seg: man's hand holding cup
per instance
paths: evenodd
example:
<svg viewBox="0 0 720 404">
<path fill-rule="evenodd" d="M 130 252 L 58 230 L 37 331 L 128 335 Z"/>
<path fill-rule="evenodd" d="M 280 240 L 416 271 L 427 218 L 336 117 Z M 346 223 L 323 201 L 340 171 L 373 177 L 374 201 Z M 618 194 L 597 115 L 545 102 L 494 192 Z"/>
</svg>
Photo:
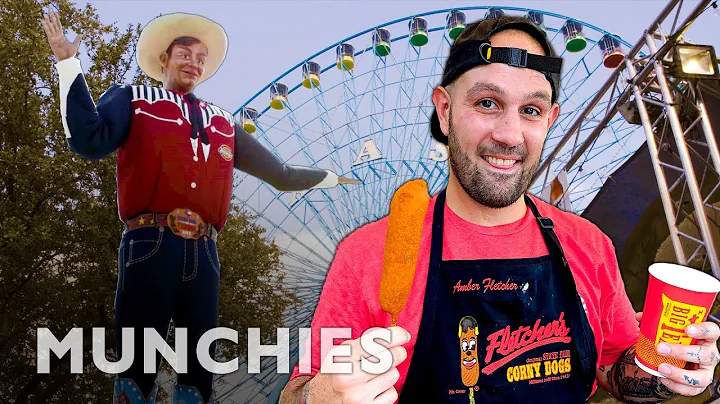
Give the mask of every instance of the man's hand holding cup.
<svg viewBox="0 0 720 404">
<path fill-rule="evenodd" d="M 643 312 L 636 317 L 643 320 L 640 326 L 640 334 L 636 348 L 635 362 L 642 369 L 651 374 L 661 378 L 661 383 L 676 393 L 687 396 L 694 396 L 703 392 L 712 381 L 715 368 L 720 360 L 717 344 L 720 333 L 720 328 L 717 324 L 706 321 L 709 312 L 720 289 L 720 281 L 710 275 L 688 267 L 666 263 L 657 263 L 650 266 L 648 287 Z"/>
<path fill-rule="evenodd" d="M 687 396 L 694 396 L 703 392 L 712 381 L 715 369 L 720 357 L 717 346 L 717 342 L 720 335 L 720 328 L 717 324 L 710 322 L 703 322 L 686 327 L 685 331 L 686 335 L 696 340 L 697 344 L 692 345 L 670 344 L 662 342 L 657 345 L 657 352 L 663 356 L 690 362 L 686 369 L 680 368 L 667 363 L 660 364 L 658 371 L 666 377 L 660 381 L 674 392 Z"/>
</svg>

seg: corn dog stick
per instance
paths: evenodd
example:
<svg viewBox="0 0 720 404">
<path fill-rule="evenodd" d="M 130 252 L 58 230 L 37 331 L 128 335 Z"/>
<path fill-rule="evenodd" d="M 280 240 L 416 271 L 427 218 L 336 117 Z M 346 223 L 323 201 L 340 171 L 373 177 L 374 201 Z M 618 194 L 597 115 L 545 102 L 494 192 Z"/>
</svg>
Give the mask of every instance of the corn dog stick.
<svg viewBox="0 0 720 404">
<path fill-rule="evenodd" d="M 385 248 L 382 274 L 379 295 L 379 300 L 382 308 L 392 316 L 392 325 L 396 326 L 397 316 L 405 305 L 411 288 L 415 273 L 419 251 L 423 224 L 430 198 L 428 192 L 427 185 L 424 180 L 412 180 L 402 185 L 395 193 L 391 201 Z"/>
</svg>

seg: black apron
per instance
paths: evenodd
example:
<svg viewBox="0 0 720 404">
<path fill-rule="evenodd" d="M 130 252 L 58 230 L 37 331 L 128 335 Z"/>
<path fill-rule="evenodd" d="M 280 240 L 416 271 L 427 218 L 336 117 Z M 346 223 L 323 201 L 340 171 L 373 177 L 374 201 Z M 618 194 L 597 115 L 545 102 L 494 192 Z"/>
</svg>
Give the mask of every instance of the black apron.
<svg viewBox="0 0 720 404">
<path fill-rule="evenodd" d="M 399 403 L 503 403 L 524 402 L 585 403 L 593 389 L 597 353 L 594 337 L 577 291 L 573 277 L 550 219 L 541 217 L 534 203 L 525 195 L 525 200 L 536 218 L 550 254 L 539 258 L 442 261 L 445 190 L 437 198 L 434 209 L 429 270 L 424 301 L 424 307 L 416 344 Z"/>
</svg>

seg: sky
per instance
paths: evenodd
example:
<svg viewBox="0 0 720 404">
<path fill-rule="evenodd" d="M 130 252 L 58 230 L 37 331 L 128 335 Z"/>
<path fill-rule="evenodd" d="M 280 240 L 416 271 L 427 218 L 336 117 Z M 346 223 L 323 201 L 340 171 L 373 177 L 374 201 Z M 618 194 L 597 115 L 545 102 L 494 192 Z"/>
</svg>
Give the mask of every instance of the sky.
<svg viewBox="0 0 720 404">
<path fill-rule="evenodd" d="M 313 54 L 345 38 L 372 27 L 396 19 L 433 10 L 478 5 L 527 7 L 560 14 L 594 25 L 609 32 L 615 33 L 633 45 L 668 2 L 659 0 L 627 1 L 601 0 L 597 1 L 577 0 L 553 1 L 498 1 L 488 2 L 419 0 L 415 1 L 372 0 L 352 1 L 278 1 L 274 0 L 252 1 L 139 1 L 94 0 L 89 2 L 96 8 L 102 21 L 123 26 L 133 23 L 145 24 L 158 15 L 174 12 L 185 12 L 203 15 L 216 21 L 224 27 L 230 40 L 228 54 L 218 73 L 199 86 L 196 91 L 198 95 L 229 111 L 233 112 L 260 90 L 290 68 Z M 720 23 L 720 15 L 711 9 L 700 17 L 687 34 L 693 42 L 713 45 L 720 50 L 720 38 L 717 28 Z M 683 11 L 690 11 L 698 1 L 684 1 Z"/>
</svg>

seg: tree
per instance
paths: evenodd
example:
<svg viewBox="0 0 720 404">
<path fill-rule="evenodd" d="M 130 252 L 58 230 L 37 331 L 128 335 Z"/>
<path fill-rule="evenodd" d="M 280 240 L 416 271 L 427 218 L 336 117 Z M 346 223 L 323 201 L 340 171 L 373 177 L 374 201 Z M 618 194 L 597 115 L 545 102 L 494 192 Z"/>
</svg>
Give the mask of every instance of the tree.
<svg viewBox="0 0 720 404">
<path fill-rule="evenodd" d="M 261 327 L 263 343 L 273 343 L 276 339 L 276 329 L 283 326 L 283 312 L 290 308 L 297 308 L 301 301 L 282 287 L 284 275 L 279 269 L 281 265 L 280 260 L 282 253 L 274 243 L 266 241 L 262 236 L 266 229 L 252 224 L 252 217 L 241 212 L 237 206 L 232 206 L 227 223 L 218 241 L 218 248 L 221 264 L 220 325 L 240 331 L 237 346 L 227 344 L 223 341 L 219 344 L 220 354 L 225 357 L 243 356 L 247 355 L 247 328 Z M 244 303 L 238 305 L 238 298 Z"/>
<path fill-rule="evenodd" d="M 113 304 L 117 279 L 117 254 L 123 227 L 118 218 L 114 156 L 98 161 L 83 160 L 68 149 L 61 122 L 57 76 L 52 66 L 55 62 L 40 24 L 44 9 L 55 6 L 66 29 L 84 36 L 81 52 L 87 81 L 94 100 L 113 83 L 150 83 L 135 65 L 134 48 L 140 32 L 140 24 L 121 28 L 103 23 L 91 5 L 79 8 L 68 0 L 3 0 L 0 6 L 0 85 L 4 95 L 0 100 L 0 358 L 0 402 L 33 403 L 108 402 L 112 394 L 113 377 L 99 372 L 92 363 L 90 335 L 93 326 L 107 329 L 107 357 L 112 360 L 115 343 Z M 263 230 L 252 225 L 250 218 L 234 207 L 218 241 L 222 267 L 221 325 L 238 329 L 244 339 L 246 327 L 260 325 L 275 329 L 281 322 L 280 316 L 259 317 L 264 313 L 281 313 L 296 300 L 287 290 L 266 288 L 262 281 L 280 276 L 279 253 L 277 247 L 262 238 Z M 51 360 L 51 373 L 47 375 L 36 373 L 36 331 L 37 327 L 48 327 L 60 339 L 73 327 L 84 328 L 84 372 L 80 375 L 70 374 L 68 357 Z M 246 285 L 253 285 L 254 294 L 241 292 Z"/>
</svg>

